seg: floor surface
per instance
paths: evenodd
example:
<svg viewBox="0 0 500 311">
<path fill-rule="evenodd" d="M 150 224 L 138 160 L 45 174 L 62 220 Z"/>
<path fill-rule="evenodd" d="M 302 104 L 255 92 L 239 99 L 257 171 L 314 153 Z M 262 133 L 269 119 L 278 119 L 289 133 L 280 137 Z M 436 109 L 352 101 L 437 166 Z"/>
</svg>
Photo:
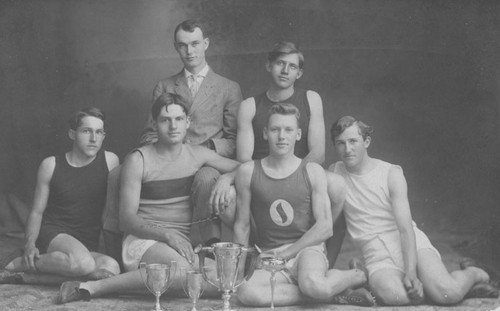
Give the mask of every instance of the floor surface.
<svg viewBox="0 0 500 311">
<path fill-rule="evenodd" d="M 154 304 L 154 296 L 119 296 L 95 298 L 88 302 L 74 302 L 60 306 L 53 303 L 53 299 L 57 296 L 58 286 L 0 284 L 0 311 L 27 310 L 88 311 L 108 310 L 113 311 L 142 311 L 151 310 Z M 488 311 L 492 310 L 500 311 L 500 299 L 467 299 L 457 306 L 443 307 L 427 305 L 403 307 L 362 307 L 338 305 L 310 305 L 276 308 L 278 310 L 327 310 L 331 311 L 344 310 L 401 310 L 416 311 L 447 310 L 472 311 L 481 310 Z M 468 237 L 450 234 L 435 234 L 429 235 L 437 249 L 441 252 L 443 260 L 449 270 L 458 269 L 458 262 L 461 257 L 452 246 L 464 241 Z M 161 298 L 162 305 L 173 311 L 182 310 L 190 310 L 190 304 L 188 298 L 172 298 L 167 296 Z M 345 242 L 342 252 L 335 266 L 340 269 L 346 269 L 349 258 L 359 255 L 350 243 Z M 15 248 L 19 246 L 19 239 L 3 237 L 0 241 L 0 256 L 4 256 Z M 215 310 L 220 310 L 222 306 L 221 300 L 215 299 L 201 299 L 198 305 L 198 311 Z M 250 308 L 240 305 L 234 296 L 231 301 L 233 308 L 240 310 L 268 310 L 271 308 Z"/>
</svg>

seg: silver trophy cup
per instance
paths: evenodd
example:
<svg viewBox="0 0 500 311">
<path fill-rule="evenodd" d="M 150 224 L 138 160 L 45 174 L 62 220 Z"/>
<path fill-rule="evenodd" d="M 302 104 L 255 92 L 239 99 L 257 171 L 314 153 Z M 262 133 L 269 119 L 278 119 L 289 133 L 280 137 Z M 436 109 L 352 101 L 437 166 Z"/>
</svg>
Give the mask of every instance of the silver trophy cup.
<svg viewBox="0 0 500 311">
<path fill-rule="evenodd" d="M 149 291 L 155 295 L 156 301 L 154 309 L 151 311 L 164 311 L 160 304 L 160 297 L 168 288 L 171 284 L 175 274 L 175 261 L 172 261 L 170 265 L 164 264 L 150 264 L 140 263 L 139 272 L 140 270 L 141 277 L 146 287 Z"/>
<path fill-rule="evenodd" d="M 197 303 L 204 290 L 204 282 L 203 273 L 198 271 L 190 270 L 185 271 L 185 275 L 184 279 L 182 283 L 184 291 L 189 298 L 191 298 L 192 303 L 192 307 L 191 311 L 197 311 L 196 306 Z"/>
<path fill-rule="evenodd" d="M 252 248 L 247 248 L 240 244 L 236 243 L 222 242 L 218 243 L 215 243 L 208 247 L 202 247 L 200 246 L 195 249 L 195 253 L 198 253 L 200 269 L 203 273 L 203 276 L 206 281 L 217 288 L 222 292 L 223 306 L 223 311 L 227 311 L 231 310 L 229 299 L 231 298 L 231 293 L 239 286 L 249 279 L 253 274 L 258 256 L 257 252 Z M 205 258 L 207 253 L 211 253 L 215 256 L 216 272 L 216 280 L 211 280 L 207 275 L 207 270 L 205 266 Z M 250 261 L 247 269 L 246 274 L 243 278 L 238 278 L 240 267 L 244 262 L 242 257 L 244 253 L 247 253 Z"/>
<path fill-rule="evenodd" d="M 276 275 L 275 277 L 276 272 L 278 272 L 286 269 L 286 260 L 282 258 L 272 257 L 263 257 L 265 258 L 261 258 L 261 268 L 271 273 L 270 279 L 271 291 L 271 304 L 270 308 L 274 310 L 274 294 L 276 283 Z"/>
</svg>

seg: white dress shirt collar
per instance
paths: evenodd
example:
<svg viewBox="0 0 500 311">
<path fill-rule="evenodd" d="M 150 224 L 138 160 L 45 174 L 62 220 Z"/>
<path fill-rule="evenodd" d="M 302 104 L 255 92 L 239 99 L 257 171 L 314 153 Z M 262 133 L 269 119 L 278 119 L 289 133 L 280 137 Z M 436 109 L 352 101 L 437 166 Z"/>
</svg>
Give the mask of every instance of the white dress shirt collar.
<svg viewBox="0 0 500 311">
<path fill-rule="evenodd" d="M 206 66 L 195 76 L 205 78 L 209 70 L 209 68 L 208 64 L 204 65 Z M 189 81 L 189 77 L 193 75 L 193 73 L 189 72 L 185 67 L 184 69 L 184 73 L 187 80 L 188 81 Z"/>
</svg>

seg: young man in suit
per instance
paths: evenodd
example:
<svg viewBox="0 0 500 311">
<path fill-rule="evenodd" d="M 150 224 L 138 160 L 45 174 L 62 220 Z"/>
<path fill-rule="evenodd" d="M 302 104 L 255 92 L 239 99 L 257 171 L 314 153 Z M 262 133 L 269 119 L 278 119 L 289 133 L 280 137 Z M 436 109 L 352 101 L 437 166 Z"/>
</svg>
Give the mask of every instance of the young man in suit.
<svg viewBox="0 0 500 311">
<path fill-rule="evenodd" d="M 153 91 L 153 103 L 164 93 L 176 94 L 180 102 L 186 105 L 191 122 L 186 134 L 185 143 L 193 145 L 199 145 L 215 151 L 219 155 L 229 158 L 234 158 L 236 145 L 236 123 L 237 111 L 242 98 L 240 87 L 237 83 L 219 75 L 212 70 L 206 62 L 205 53 L 210 43 L 205 25 L 196 20 L 185 20 L 174 29 L 174 45 L 184 66 L 181 72 L 158 82 Z M 224 178 L 219 179 L 220 173 L 212 167 L 204 167 L 196 174 L 192 189 L 192 198 L 194 207 L 193 216 L 193 222 L 202 221 L 192 226 L 191 237 L 195 243 L 210 244 L 218 241 L 221 237 L 221 224 L 219 219 L 213 219 L 213 215 L 219 215 L 221 220 L 225 222 L 224 207 L 228 204 L 230 189 L 228 180 Z M 116 220 L 117 210 L 116 204 L 108 204 L 104 224 L 104 234 L 107 247 L 112 250 L 121 237 Z M 150 115 L 141 138 L 141 145 L 156 143 L 158 135 L 153 126 L 153 120 Z M 116 185 L 119 174 L 117 173 L 111 183 Z M 115 249 L 112 253 L 119 254 L 120 250 Z"/>
</svg>

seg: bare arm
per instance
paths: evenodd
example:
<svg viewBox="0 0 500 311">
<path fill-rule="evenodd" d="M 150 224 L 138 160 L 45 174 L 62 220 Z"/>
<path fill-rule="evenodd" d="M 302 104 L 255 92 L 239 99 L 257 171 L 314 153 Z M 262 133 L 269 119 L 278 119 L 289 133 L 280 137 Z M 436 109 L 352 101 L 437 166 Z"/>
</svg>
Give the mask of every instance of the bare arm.
<svg viewBox="0 0 500 311">
<path fill-rule="evenodd" d="M 307 164 L 307 171 L 311 182 L 312 190 L 311 198 L 312 200 L 312 210 L 315 221 L 314 225 L 298 240 L 289 247 L 275 255 L 284 258 L 293 258 L 298 252 L 306 247 L 316 245 L 327 240 L 333 233 L 333 226 L 330 201 L 328 197 L 327 188 L 327 182 L 325 173 L 322 167 L 316 163 L 311 162 Z"/>
<path fill-rule="evenodd" d="M 346 185 L 344 179 L 340 176 L 329 171 L 326 171 L 327 180 L 328 186 L 328 194 L 331 204 L 332 216 L 332 220 L 334 224 L 341 213 L 343 209 L 346 196 L 346 190 L 347 192 Z"/>
<path fill-rule="evenodd" d="M 399 231 L 401 235 L 401 244 L 405 270 L 404 284 L 410 295 L 410 290 L 414 289 L 423 295 L 422 286 L 421 282 L 417 279 L 417 256 L 415 236 L 413 228 L 411 213 L 407 193 L 407 184 L 401 167 L 397 166 L 392 166 L 389 173 L 388 180 L 388 186 L 392 202 L 392 206 Z"/>
<path fill-rule="evenodd" d="M 143 239 L 150 239 L 166 243 L 191 262 L 194 260 L 194 253 L 191 245 L 182 238 L 177 231 L 160 227 L 148 222 L 137 214 L 139 208 L 140 194 L 142 185 L 143 165 L 143 156 L 138 152 L 134 152 L 127 156 L 122 168 L 120 178 L 119 209 L 119 217 L 120 229 L 126 233 L 131 234 Z"/>
<path fill-rule="evenodd" d="M 233 172 L 240 164 L 240 162 L 220 155 L 212 150 L 206 148 L 201 146 L 191 145 L 192 148 L 196 155 L 202 162 L 205 166 L 209 166 L 214 168 L 223 174 Z"/>
<path fill-rule="evenodd" d="M 256 112 L 255 101 L 253 97 L 245 99 L 241 104 L 238 114 L 238 127 L 236 144 L 236 148 L 237 154 L 236 159 L 241 162 L 251 161 L 254 150 L 255 141 L 252 122 Z"/>
<path fill-rule="evenodd" d="M 247 246 L 249 241 L 250 233 L 250 215 L 251 191 L 250 187 L 251 179 L 254 167 L 254 162 L 247 162 L 239 167 L 237 171 L 235 183 L 237 195 L 237 204 L 236 215 L 233 229 L 234 233 L 233 239 L 235 243 L 239 243 Z"/>
<path fill-rule="evenodd" d="M 234 193 L 231 192 L 234 184 L 237 170 L 220 175 L 213 187 L 211 193 L 209 200 L 210 206 L 213 212 L 217 215 L 223 214 L 229 206 L 232 199 L 234 199 Z M 227 219 L 228 221 L 233 218 L 229 215 Z"/>
<path fill-rule="evenodd" d="M 325 159 L 325 126 L 323 112 L 323 106 L 322 101 L 320 96 L 317 92 L 311 91 L 307 91 L 307 97 L 309 104 L 311 114 L 310 116 L 308 132 L 308 148 L 309 152 L 305 158 L 307 160 L 311 162 L 315 162 L 319 164 L 323 163 Z"/>
<path fill-rule="evenodd" d="M 50 182 L 52 178 L 55 167 L 55 157 L 51 157 L 44 159 L 40 165 L 37 175 L 37 180 L 32 209 L 27 221 L 25 232 L 24 259 L 26 264 L 32 271 L 36 271 L 35 263 L 35 259 L 39 258 L 39 250 L 36 248 L 35 243 L 38 237 L 41 225 L 43 214 L 47 206 L 47 203 L 50 192 Z"/>
<path fill-rule="evenodd" d="M 217 215 L 225 214 L 223 213 L 229 205 L 232 196 L 234 200 L 234 191 L 231 197 L 231 185 L 233 184 L 236 173 L 236 169 L 240 164 L 238 161 L 223 157 L 211 150 L 202 147 L 194 146 L 192 147 L 196 152 L 198 157 L 202 158 L 205 162 L 205 165 L 212 167 L 224 174 L 220 175 L 212 189 L 210 198 L 209 199 L 209 203 L 213 213 Z M 233 218 L 226 214 L 224 219 L 228 221 Z"/>
<path fill-rule="evenodd" d="M 119 165 L 119 159 L 117 155 L 115 153 L 111 152 L 105 151 L 105 156 L 108 169 L 109 172 L 113 169 Z"/>
</svg>

